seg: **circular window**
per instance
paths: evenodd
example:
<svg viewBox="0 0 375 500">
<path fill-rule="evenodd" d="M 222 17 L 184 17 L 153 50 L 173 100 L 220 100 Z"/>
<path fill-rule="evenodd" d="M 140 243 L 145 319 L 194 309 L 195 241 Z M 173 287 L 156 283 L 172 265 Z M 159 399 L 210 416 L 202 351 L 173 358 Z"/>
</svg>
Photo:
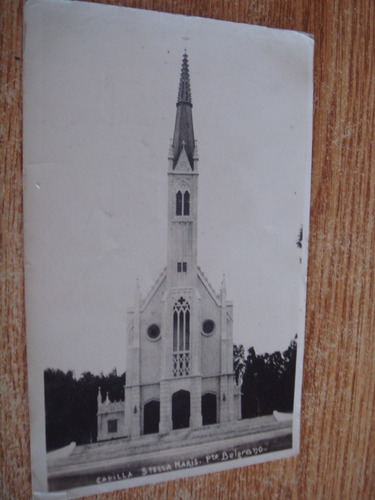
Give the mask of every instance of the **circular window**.
<svg viewBox="0 0 375 500">
<path fill-rule="evenodd" d="M 149 326 L 147 330 L 147 334 L 150 340 L 157 340 L 160 336 L 160 329 L 158 325 L 154 324 L 153 324 Z"/>
<path fill-rule="evenodd" d="M 202 330 L 205 335 L 207 335 L 212 334 L 215 328 L 215 322 L 209 318 L 202 323 Z"/>
</svg>

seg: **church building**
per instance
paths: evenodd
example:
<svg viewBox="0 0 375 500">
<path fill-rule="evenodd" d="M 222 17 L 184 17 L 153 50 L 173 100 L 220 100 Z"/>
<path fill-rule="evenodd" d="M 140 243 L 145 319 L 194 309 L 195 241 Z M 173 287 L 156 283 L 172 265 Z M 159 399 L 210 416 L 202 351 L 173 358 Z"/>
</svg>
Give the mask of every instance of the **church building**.
<svg viewBox="0 0 375 500">
<path fill-rule="evenodd" d="M 134 307 L 128 311 L 127 328 L 125 402 L 111 403 L 106 399 L 103 403 L 99 390 L 98 403 L 98 441 L 119 437 L 140 438 L 148 434 L 168 435 L 178 429 L 189 428 L 193 430 L 212 425 L 220 429 L 220 424 L 237 421 L 241 418 L 241 402 L 240 387 L 235 385 L 233 370 L 233 304 L 227 300 L 224 278 L 220 290 L 217 294 L 197 264 L 198 186 L 198 152 L 194 135 L 188 58 L 186 51 L 183 56 L 177 102 L 174 136 L 170 146 L 168 158 L 168 204 L 167 265 L 145 298 L 141 297 L 139 285 L 137 281 Z"/>
</svg>

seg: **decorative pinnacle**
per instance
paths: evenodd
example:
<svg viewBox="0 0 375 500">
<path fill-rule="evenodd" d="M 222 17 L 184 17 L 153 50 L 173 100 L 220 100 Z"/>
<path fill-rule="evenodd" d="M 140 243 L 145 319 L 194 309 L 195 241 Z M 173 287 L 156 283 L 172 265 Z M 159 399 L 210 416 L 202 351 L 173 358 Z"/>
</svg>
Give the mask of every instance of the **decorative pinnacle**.
<svg viewBox="0 0 375 500">
<path fill-rule="evenodd" d="M 174 156 L 173 155 L 173 144 L 172 139 L 170 139 L 170 143 L 169 147 L 168 158 L 169 159 L 173 160 Z"/>
<path fill-rule="evenodd" d="M 193 160 L 198 161 L 199 157 L 198 152 L 197 140 L 194 140 L 194 145 Z"/>
<path fill-rule="evenodd" d="M 136 280 L 135 295 L 135 307 L 138 308 L 141 300 L 141 295 L 140 288 L 139 279 L 138 276 Z"/>
<path fill-rule="evenodd" d="M 225 273 L 223 273 L 222 281 L 221 286 L 222 288 L 226 288 L 226 280 Z"/>
<path fill-rule="evenodd" d="M 188 104 L 192 105 L 191 98 L 190 82 L 189 73 L 188 57 L 186 52 L 184 52 L 181 70 L 181 74 L 179 88 L 177 102 L 177 104 L 182 103 Z"/>
<path fill-rule="evenodd" d="M 226 285 L 225 274 L 223 274 L 223 277 L 221 285 L 221 297 L 224 302 L 226 298 Z"/>
</svg>

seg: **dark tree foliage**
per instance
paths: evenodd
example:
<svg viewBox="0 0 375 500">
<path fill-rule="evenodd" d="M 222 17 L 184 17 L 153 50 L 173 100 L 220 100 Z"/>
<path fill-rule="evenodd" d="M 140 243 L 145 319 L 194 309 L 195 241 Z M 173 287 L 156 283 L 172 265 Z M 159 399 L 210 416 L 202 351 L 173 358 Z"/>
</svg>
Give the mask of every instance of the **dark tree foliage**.
<svg viewBox="0 0 375 500">
<path fill-rule="evenodd" d="M 73 440 L 71 439 L 73 428 L 73 414 L 72 410 L 73 406 L 75 380 L 74 380 L 72 371 L 68 371 L 66 374 L 60 370 L 47 369 L 44 373 L 45 393 L 45 408 L 46 430 L 47 452 L 51 449 L 62 447 L 67 445 Z"/>
<path fill-rule="evenodd" d="M 112 402 L 117 401 L 124 400 L 125 373 L 118 377 L 116 369 L 115 368 L 111 373 L 105 376 L 101 373 L 99 377 L 97 377 L 101 391 L 102 401 L 104 400 L 107 394 L 110 401 Z"/>
<path fill-rule="evenodd" d="M 67 445 L 74 441 L 77 445 L 95 442 L 97 438 L 97 398 L 99 386 L 103 401 L 108 393 L 110 401 L 124 400 L 125 373 L 118 377 L 115 368 L 110 374 L 97 376 L 87 372 L 83 373 L 77 381 L 72 370 L 65 373 L 60 370 L 48 369 L 44 371 L 46 435 L 47 452 Z"/>
<path fill-rule="evenodd" d="M 246 360 L 243 359 L 244 366 L 242 388 L 242 418 L 250 418 L 272 414 L 274 410 L 282 412 L 293 412 L 295 374 L 296 358 L 296 353 L 297 345 L 296 336 L 291 342 L 287 350 L 282 353 L 278 351 L 268 355 L 268 353 L 257 355 L 253 347 L 248 349 L 248 355 Z M 234 368 L 236 377 L 236 358 L 234 358 Z"/>
<path fill-rule="evenodd" d="M 80 379 L 76 381 L 75 385 L 73 405 L 72 411 L 73 415 L 73 429 L 72 440 L 78 444 L 88 443 L 96 440 L 97 430 L 96 420 L 97 406 L 97 399 L 98 389 L 97 378 L 89 372 L 86 372 L 81 375 Z"/>
<path fill-rule="evenodd" d="M 234 344 L 233 347 L 233 366 L 235 377 L 236 384 L 238 384 L 240 377 L 242 376 L 245 369 L 244 348 L 243 344 L 238 345 Z"/>
</svg>

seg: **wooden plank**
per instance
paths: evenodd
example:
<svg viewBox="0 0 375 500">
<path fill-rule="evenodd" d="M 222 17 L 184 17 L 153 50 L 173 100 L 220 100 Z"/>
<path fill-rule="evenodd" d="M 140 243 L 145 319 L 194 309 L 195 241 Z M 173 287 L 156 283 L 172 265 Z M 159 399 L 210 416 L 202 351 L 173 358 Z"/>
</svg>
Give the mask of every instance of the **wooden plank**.
<svg viewBox="0 0 375 500">
<path fill-rule="evenodd" d="M 273 499 L 364 499 L 375 498 L 375 434 L 372 430 L 375 402 L 374 226 L 375 214 L 375 149 L 373 145 L 375 121 L 375 3 L 371 0 L 219 0 L 201 1 L 139 0 L 100 2 L 236 21 L 309 32 L 315 36 L 315 92 L 311 227 L 305 367 L 303 394 L 301 455 L 295 458 L 104 495 L 100 498 L 123 499 L 155 498 L 166 499 L 246 499 L 250 498 Z M 0 418 L 1 428 L 0 451 L 0 497 L 6 499 L 31 498 L 23 278 L 22 199 L 22 140 L 21 99 L 23 3 L 19 0 L 1 1 L 0 59 L 1 179 L 1 336 L 0 341 L 1 373 Z"/>
</svg>

